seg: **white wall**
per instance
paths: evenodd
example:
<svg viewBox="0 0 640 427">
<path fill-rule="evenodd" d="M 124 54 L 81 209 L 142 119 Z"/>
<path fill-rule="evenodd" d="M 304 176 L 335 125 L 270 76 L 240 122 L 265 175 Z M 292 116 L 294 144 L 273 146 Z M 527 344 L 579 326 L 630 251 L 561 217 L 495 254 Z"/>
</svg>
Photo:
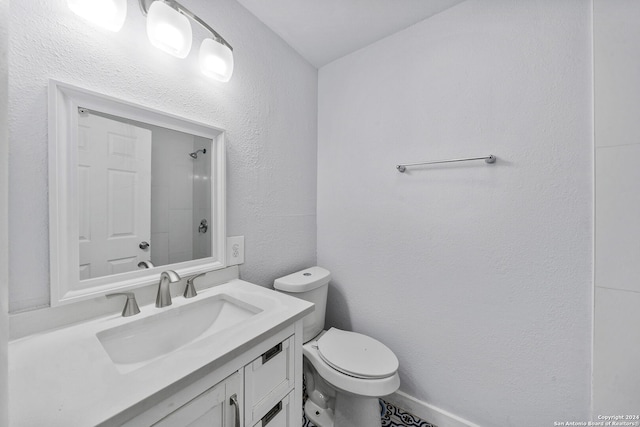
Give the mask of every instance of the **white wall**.
<svg viewBox="0 0 640 427">
<path fill-rule="evenodd" d="M 47 80 L 52 78 L 227 129 L 228 191 L 228 235 L 245 235 L 246 248 L 245 263 L 241 268 L 242 278 L 264 285 L 270 285 L 275 277 L 316 263 L 316 197 L 317 71 L 234 0 L 191 0 L 189 7 L 224 36 L 234 46 L 235 74 L 228 84 L 217 83 L 201 74 L 197 64 L 198 44 L 204 33 L 194 25 L 195 47 L 187 59 L 181 60 L 169 56 L 152 47 L 146 37 L 145 22 L 136 0 L 128 0 L 129 13 L 123 29 L 116 34 L 96 28 L 73 14 L 62 0 L 11 1 L 10 13 L 9 126 L 10 139 L 9 238 L 10 247 L 10 310 L 18 311 L 47 305 L 49 300 L 47 164 Z"/>
<path fill-rule="evenodd" d="M 8 425 L 8 355 L 7 351 L 8 335 L 8 253 L 8 141 L 7 121 L 8 75 L 8 0 L 0 0 L 0 425 Z"/>
<path fill-rule="evenodd" d="M 640 2 L 632 0 L 594 0 L 594 23 L 596 166 L 595 314 L 593 407 L 594 415 L 637 414 L 640 407 L 640 323 L 640 284 L 638 280 L 640 273 L 640 194 L 638 187 L 640 179 L 640 99 L 638 95 L 640 84 Z"/>
<path fill-rule="evenodd" d="M 334 276 L 328 302 L 328 323 L 375 336 L 395 351 L 400 360 L 401 390 L 416 398 L 482 426 L 549 426 L 555 421 L 587 421 L 590 407 L 592 288 L 592 208 L 593 153 L 591 45 L 591 3 L 586 1 L 470 0 L 323 67 L 319 71 L 318 172 L 318 264 L 330 269 Z M 499 158 L 494 166 L 480 162 L 410 169 L 404 175 L 395 171 L 396 162 L 413 162 L 492 154 Z"/>
</svg>

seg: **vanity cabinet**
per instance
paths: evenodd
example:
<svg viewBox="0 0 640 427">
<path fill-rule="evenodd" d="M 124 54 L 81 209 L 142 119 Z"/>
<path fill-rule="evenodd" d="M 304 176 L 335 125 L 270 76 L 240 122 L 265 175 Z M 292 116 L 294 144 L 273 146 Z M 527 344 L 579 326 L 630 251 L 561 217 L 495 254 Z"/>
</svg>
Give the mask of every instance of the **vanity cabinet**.
<svg viewBox="0 0 640 427">
<path fill-rule="evenodd" d="M 9 377 L 10 407 L 10 427 L 35 426 L 59 427 L 82 426 L 108 427 L 193 426 L 272 427 L 299 426 L 302 416 L 303 318 L 314 310 L 312 303 L 227 276 L 238 268 L 217 277 L 228 281 L 198 291 L 198 297 L 191 299 L 177 298 L 170 307 L 159 310 L 152 306 L 143 306 L 140 314 L 127 319 L 115 313 L 67 326 L 23 336 L 10 342 L 9 354 L 13 362 Z M 175 323 L 185 335 L 192 331 L 205 330 L 185 344 L 175 342 Z M 24 324 L 41 319 L 55 318 L 51 312 L 21 320 Z M 107 349 L 106 339 L 120 332 L 123 339 Z M 168 352 L 163 345 L 182 344 Z M 231 398 L 235 395 L 239 405 L 237 412 Z"/>
<path fill-rule="evenodd" d="M 242 425 L 239 397 L 242 392 L 241 372 L 237 372 L 222 382 L 212 387 L 152 425 L 158 427 L 174 427 L 178 426 L 201 427 L 233 427 Z"/>
<path fill-rule="evenodd" d="M 301 365 L 302 358 L 301 337 L 295 333 L 297 328 L 293 326 L 261 343 L 225 365 L 222 369 L 215 370 L 182 387 L 122 425 L 126 427 L 146 427 L 150 426 L 165 427 L 255 427 L 291 427 L 299 425 L 301 418 Z M 229 368 L 234 370 L 220 382 L 220 377 Z"/>
<path fill-rule="evenodd" d="M 276 409 L 281 401 L 294 387 L 295 376 L 294 369 L 294 337 L 289 337 L 268 350 L 244 367 L 245 385 L 245 417 L 248 426 L 252 426 L 264 416 L 269 415 L 268 419 L 274 418 Z"/>
</svg>

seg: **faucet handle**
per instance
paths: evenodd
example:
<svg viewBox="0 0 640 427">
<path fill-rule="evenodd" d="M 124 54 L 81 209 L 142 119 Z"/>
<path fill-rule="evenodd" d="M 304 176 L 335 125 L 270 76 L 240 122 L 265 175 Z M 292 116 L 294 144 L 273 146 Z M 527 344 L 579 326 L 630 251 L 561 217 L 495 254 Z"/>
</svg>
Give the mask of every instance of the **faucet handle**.
<svg viewBox="0 0 640 427">
<path fill-rule="evenodd" d="M 129 317 L 140 313 L 140 310 L 136 300 L 134 292 L 120 292 L 116 293 L 106 294 L 106 298 L 112 298 L 116 296 L 126 296 L 127 298 L 122 313 L 122 317 Z"/>
<path fill-rule="evenodd" d="M 184 298 L 191 298 L 197 296 L 197 294 L 194 283 L 193 283 L 195 279 L 202 276 L 206 274 L 206 271 L 205 273 L 201 273 L 193 276 L 188 279 L 186 285 L 186 287 L 184 293 Z"/>
</svg>

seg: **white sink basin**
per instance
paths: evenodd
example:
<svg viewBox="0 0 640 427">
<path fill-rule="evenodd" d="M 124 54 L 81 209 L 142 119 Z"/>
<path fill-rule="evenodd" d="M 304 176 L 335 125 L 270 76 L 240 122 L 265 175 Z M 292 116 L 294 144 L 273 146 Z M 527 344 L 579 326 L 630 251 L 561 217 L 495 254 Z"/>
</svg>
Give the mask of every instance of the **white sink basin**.
<svg viewBox="0 0 640 427">
<path fill-rule="evenodd" d="M 165 309 L 156 314 L 99 332 L 96 336 L 119 371 L 125 373 L 139 368 L 186 345 L 238 324 L 263 310 L 224 294 L 217 294 L 208 298 Z"/>
</svg>

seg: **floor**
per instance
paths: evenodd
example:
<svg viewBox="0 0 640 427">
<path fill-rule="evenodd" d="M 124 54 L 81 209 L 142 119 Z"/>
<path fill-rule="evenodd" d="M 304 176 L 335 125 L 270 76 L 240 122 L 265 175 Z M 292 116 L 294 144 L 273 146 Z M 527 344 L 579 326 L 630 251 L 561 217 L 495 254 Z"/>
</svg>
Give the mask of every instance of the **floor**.
<svg viewBox="0 0 640 427">
<path fill-rule="evenodd" d="M 380 398 L 381 422 L 382 427 L 438 427 L 400 409 L 381 399 Z M 303 413 L 303 420 L 302 427 L 317 427 L 310 421 L 309 421 Z"/>
<path fill-rule="evenodd" d="M 403 410 L 392 405 L 384 400 L 380 399 L 381 409 L 382 427 L 437 427 Z"/>
</svg>

